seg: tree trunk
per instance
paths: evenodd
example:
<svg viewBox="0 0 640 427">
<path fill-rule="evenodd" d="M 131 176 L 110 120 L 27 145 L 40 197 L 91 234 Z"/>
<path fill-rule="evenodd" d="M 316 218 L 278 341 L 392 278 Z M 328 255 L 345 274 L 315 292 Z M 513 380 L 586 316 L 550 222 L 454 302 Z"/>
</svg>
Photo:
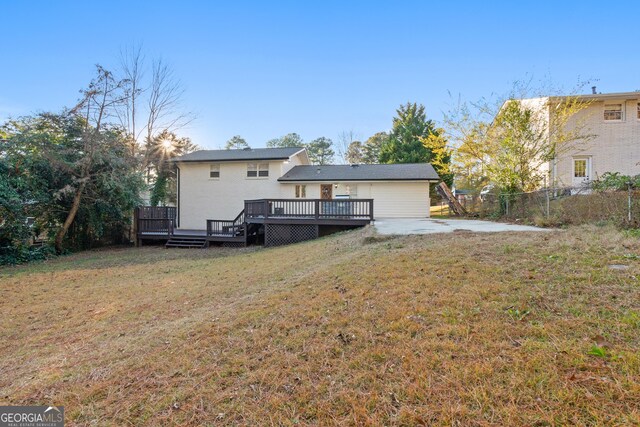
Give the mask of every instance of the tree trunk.
<svg viewBox="0 0 640 427">
<path fill-rule="evenodd" d="M 71 208 L 64 223 L 62 228 L 57 232 L 55 239 L 55 249 L 58 254 L 62 253 L 63 248 L 62 244 L 63 240 L 72 224 L 79 209 L 82 195 L 85 185 L 84 183 L 81 183 L 76 191 Z"/>
</svg>

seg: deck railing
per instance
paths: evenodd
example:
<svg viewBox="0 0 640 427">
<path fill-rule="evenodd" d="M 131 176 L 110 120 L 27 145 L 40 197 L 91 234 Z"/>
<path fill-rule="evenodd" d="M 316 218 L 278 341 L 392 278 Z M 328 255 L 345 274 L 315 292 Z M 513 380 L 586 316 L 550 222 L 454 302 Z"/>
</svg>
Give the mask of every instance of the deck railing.
<svg viewBox="0 0 640 427">
<path fill-rule="evenodd" d="M 176 224 L 176 207 L 161 207 L 141 206 L 136 208 L 135 213 L 136 224 L 138 233 L 148 233 L 173 235 Z"/>
<path fill-rule="evenodd" d="M 373 199 L 334 199 L 330 200 L 320 199 L 261 199 L 259 200 L 249 200 L 245 201 L 245 214 L 248 219 L 266 219 L 270 218 L 293 219 L 314 219 L 318 220 L 325 219 L 358 220 L 373 220 Z"/>
<path fill-rule="evenodd" d="M 146 219 L 138 219 L 138 233 L 145 233 L 164 234 L 171 235 L 174 233 L 175 225 L 175 219 L 162 219 L 158 218 L 150 219 Z"/>
<path fill-rule="evenodd" d="M 245 211 L 243 210 L 234 220 L 206 220 L 207 228 L 207 236 L 226 236 L 233 237 L 241 235 L 246 232 L 245 223 Z"/>
</svg>

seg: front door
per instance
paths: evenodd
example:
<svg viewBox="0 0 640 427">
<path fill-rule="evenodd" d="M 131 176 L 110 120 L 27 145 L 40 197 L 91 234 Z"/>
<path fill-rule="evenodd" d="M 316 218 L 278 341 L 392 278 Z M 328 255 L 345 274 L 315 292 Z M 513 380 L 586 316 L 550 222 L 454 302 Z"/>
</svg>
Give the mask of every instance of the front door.
<svg viewBox="0 0 640 427">
<path fill-rule="evenodd" d="M 576 187 L 583 186 L 591 181 L 591 157 L 573 157 L 573 167 L 572 186 Z"/>
<path fill-rule="evenodd" d="M 332 184 L 321 184 L 321 199 L 325 200 L 329 200 L 333 198 L 332 195 L 332 191 L 333 187 Z"/>
</svg>

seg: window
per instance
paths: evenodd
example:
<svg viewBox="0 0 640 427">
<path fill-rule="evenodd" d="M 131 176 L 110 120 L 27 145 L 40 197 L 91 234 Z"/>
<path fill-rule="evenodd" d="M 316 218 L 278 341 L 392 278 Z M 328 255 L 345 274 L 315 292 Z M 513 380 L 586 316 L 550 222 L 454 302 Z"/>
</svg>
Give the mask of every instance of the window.
<svg viewBox="0 0 640 427">
<path fill-rule="evenodd" d="M 306 198 L 306 185 L 296 185 L 295 188 L 295 198 Z"/>
<path fill-rule="evenodd" d="M 211 164 L 210 167 L 210 179 L 218 179 L 220 176 L 220 165 L 218 164 Z"/>
<path fill-rule="evenodd" d="M 640 101 L 637 105 L 637 119 L 640 120 Z"/>
<path fill-rule="evenodd" d="M 262 163 L 258 164 L 258 176 L 261 177 L 268 177 L 269 175 L 269 164 L 267 163 Z"/>
<path fill-rule="evenodd" d="M 574 159 L 574 178 L 587 178 L 587 159 Z"/>
<path fill-rule="evenodd" d="M 345 186 L 346 194 L 350 196 L 350 198 L 357 198 L 357 185 L 355 184 L 349 184 Z"/>
<path fill-rule="evenodd" d="M 247 177 L 250 178 L 258 178 L 256 177 L 264 178 L 269 176 L 269 163 L 247 163 Z"/>
<path fill-rule="evenodd" d="M 623 104 L 605 104 L 604 109 L 604 121 L 623 121 Z"/>
</svg>

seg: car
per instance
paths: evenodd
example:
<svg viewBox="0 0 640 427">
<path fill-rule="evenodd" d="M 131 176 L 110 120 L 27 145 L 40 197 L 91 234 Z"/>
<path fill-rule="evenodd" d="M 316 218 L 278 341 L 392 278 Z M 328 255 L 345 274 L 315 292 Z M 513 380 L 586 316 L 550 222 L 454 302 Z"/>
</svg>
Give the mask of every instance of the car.
<svg viewBox="0 0 640 427">
<path fill-rule="evenodd" d="M 494 184 L 488 184 L 481 189 L 480 194 L 480 199 L 484 202 L 489 194 L 493 193 L 496 188 Z"/>
</svg>

